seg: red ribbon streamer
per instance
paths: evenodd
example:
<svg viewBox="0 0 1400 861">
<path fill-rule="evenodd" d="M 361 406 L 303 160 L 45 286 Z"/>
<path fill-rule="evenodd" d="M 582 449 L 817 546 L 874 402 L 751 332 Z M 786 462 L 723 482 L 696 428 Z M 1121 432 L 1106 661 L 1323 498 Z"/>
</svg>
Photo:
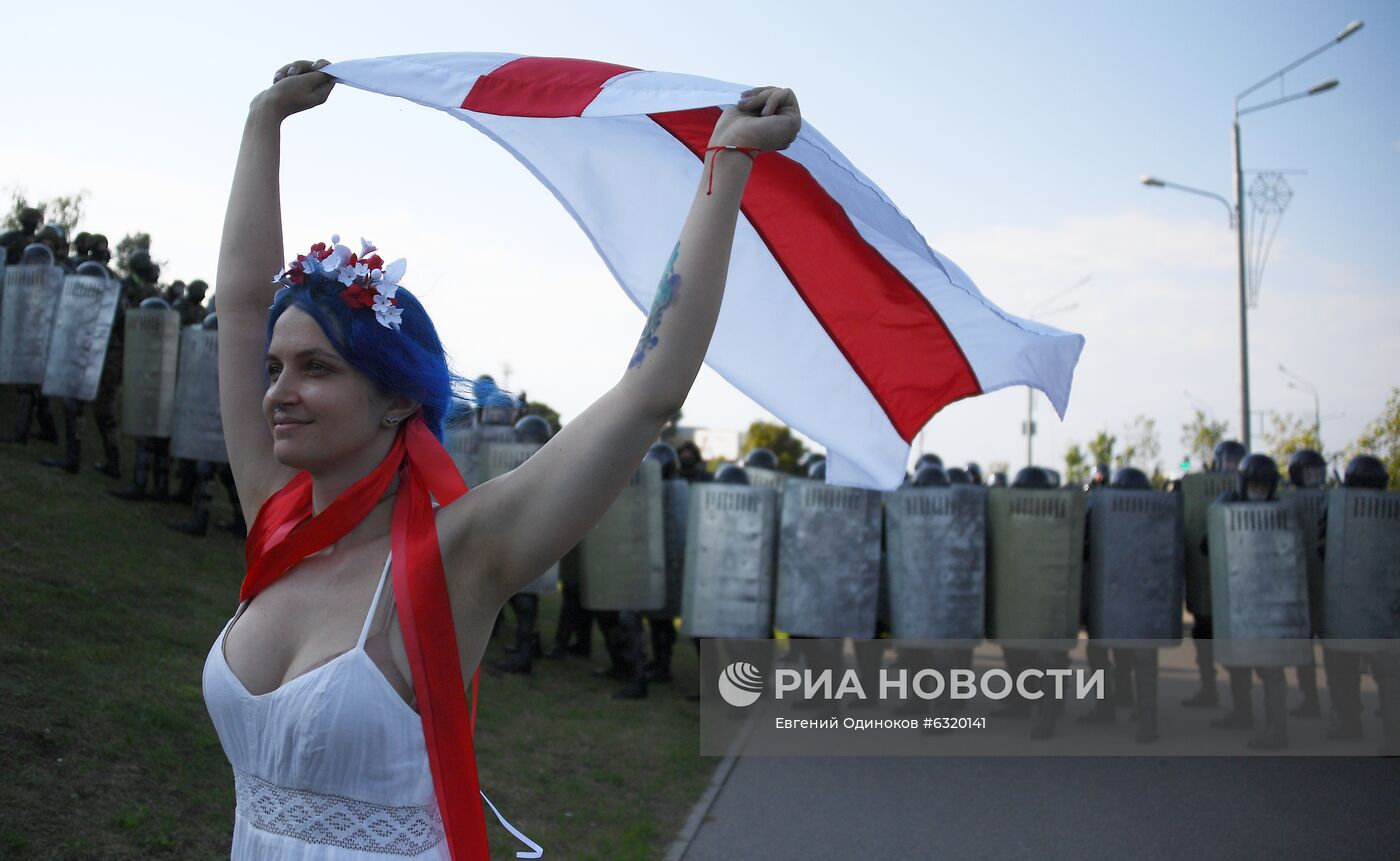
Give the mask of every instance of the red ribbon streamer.
<svg viewBox="0 0 1400 861">
<path fill-rule="evenodd" d="M 418 414 L 396 436 L 392 449 L 378 467 L 342 493 L 320 515 L 312 514 L 312 477 L 302 470 L 264 503 L 251 527 L 246 547 L 247 571 L 239 597 L 249 600 L 305 558 L 333 544 L 355 527 L 377 505 L 395 474 L 401 477 L 391 525 L 392 573 L 398 617 L 402 628 L 438 803 L 453 859 L 489 858 L 473 740 L 479 672 L 474 671 L 472 705 L 468 711 L 451 609 L 437 536 L 432 500 L 446 506 L 468 490 L 451 458 Z"/>
</svg>

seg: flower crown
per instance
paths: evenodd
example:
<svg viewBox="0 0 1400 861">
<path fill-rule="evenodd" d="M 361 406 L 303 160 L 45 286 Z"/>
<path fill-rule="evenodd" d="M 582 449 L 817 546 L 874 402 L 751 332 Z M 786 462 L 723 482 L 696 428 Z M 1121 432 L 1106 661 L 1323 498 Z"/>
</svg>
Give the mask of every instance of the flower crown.
<svg viewBox="0 0 1400 861">
<path fill-rule="evenodd" d="M 289 286 L 301 286 L 310 280 L 329 286 L 336 284 L 345 285 L 338 295 L 351 309 L 372 308 L 378 322 L 387 328 L 399 330 L 402 310 L 393 299 L 406 269 L 406 259 L 400 258 L 386 266 L 372 243 L 361 237 L 361 253 L 357 255 L 341 244 L 339 235 L 332 235 L 330 243 L 318 242 L 311 247 L 307 254 L 300 255 L 273 278 L 273 283 Z"/>
</svg>

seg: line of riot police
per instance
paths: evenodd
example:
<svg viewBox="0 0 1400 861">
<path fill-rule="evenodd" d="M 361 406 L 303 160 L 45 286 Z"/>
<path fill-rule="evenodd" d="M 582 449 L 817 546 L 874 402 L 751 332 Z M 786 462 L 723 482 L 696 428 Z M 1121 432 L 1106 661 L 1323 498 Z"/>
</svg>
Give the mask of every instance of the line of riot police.
<svg viewBox="0 0 1400 861">
<path fill-rule="evenodd" d="M 17 387 L 16 426 L 4 441 L 25 444 L 35 423 L 43 440 L 59 442 L 47 399 L 60 398 L 64 420 L 61 456 L 42 460 L 47 465 L 77 474 L 81 460 L 81 415 L 90 408 L 104 455 L 94 469 L 110 477 L 121 478 L 118 430 L 135 438 L 135 461 L 130 483 L 111 492 L 124 500 L 174 500 L 192 505 L 190 518 L 169 525 L 187 534 L 202 535 L 207 531 L 213 480 L 221 479 L 233 502 L 233 532 L 246 532 L 227 462 L 218 410 L 216 315 L 202 304 L 208 286 L 201 280 L 159 288 L 159 267 L 146 251 L 137 250 L 127 261 L 128 274 L 119 280 L 107 266 L 111 254 L 105 236 L 80 233 L 75 244 L 76 254 L 70 257 L 60 228 L 50 224 L 36 233 L 38 239 L 14 254 L 14 236 L 0 237 L 7 253 L 0 289 L 0 383 Z M 172 458 L 178 466 L 179 488 L 172 497 L 169 490 Z"/>
<path fill-rule="evenodd" d="M 1158 738 L 1158 651 L 1182 641 L 1184 602 L 1191 615 L 1203 689 L 1184 705 L 1216 705 L 1215 666 L 1223 663 L 1231 677 L 1232 710 L 1215 724 L 1227 728 L 1253 727 L 1252 675 L 1264 681 L 1265 722 L 1249 746 L 1272 750 L 1287 746 L 1283 667 L 1301 667 L 1302 715 L 1319 713 L 1311 637 L 1323 637 L 1335 739 L 1360 735 L 1360 667 L 1368 663 L 1380 687 L 1387 751 L 1400 743 L 1393 657 L 1371 650 L 1375 641 L 1400 638 L 1400 494 L 1387 493 L 1380 462 L 1363 456 L 1349 466 L 1344 486 L 1323 490 L 1322 458 L 1311 452 L 1294 456 L 1285 493 L 1272 460 L 1222 445 L 1212 472 L 1185 476 L 1174 493 L 1158 492 L 1140 469 L 1100 470 L 1085 488 L 1064 488 L 1049 470 L 1027 467 L 1007 486 L 984 486 L 977 467 L 945 469 L 935 456 L 925 456 L 904 486 L 889 494 L 825 485 L 822 459 L 813 458 L 805 478 L 780 473 L 771 451 L 752 451 L 743 465 L 724 465 L 711 482 L 683 476 L 676 452 L 658 443 L 612 509 L 560 566 L 578 581 L 574 608 L 601 615 L 612 664 L 605 672 L 625 682 L 619 696 L 644 696 L 647 678 L 667 678 L 677 615 L 681 633 L 695 638 L 766 639 L 775 633 L 824 641 L 837 661 L 842 638 L 856 639 L 856 660 L 868 672 L 879 667 L 887 651 L 877 636 L 938 642 L 936 650 L 907 650 L 895 660 L 917 666 L 970 667 L 973 647 L 983 640 L 1051 642 L 1053 649 L 1006 650 L 1008 669 L 1065 667 L 1082 628 L 1090 635 L 1089 665 L 1109 672 L 1111 696 L 1079 719 L 1086 723 L 1112 722 L 1116 708 L 1133 705 L 1139 742 Z M 1065 704 L 1045 696 L 1034 703 L 1012 698 L 999 713 L 1033 717 L 1032 738 L 1051 737 Z M 652 629 L 652 660 L 643 663 L 642 618 Z M 552 652 L 568 648 L 567 633 Z M 561 619 L 561 632 L 579 626 Z"/>
</svg>

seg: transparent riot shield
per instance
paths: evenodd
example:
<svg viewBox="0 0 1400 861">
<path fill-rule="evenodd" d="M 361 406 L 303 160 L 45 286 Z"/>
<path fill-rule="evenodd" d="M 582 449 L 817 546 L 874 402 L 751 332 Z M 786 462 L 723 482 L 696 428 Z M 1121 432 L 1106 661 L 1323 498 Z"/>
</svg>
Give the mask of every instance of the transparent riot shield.
<svg viewBox="0 0 1400 861">
<path fill-rule="evenodd" d="M 771 637 L 774 587 L 773 548 L 775 540 L 773 513 L 777 504 L 776 492 L 770 488 L 701 482 L 691 486 L 688 508 L 682 603 L 682 634 L 693 637 L 748 639 L 766 639 Z"/>
<path fill-rule="evenodd" d="M 1213 504 L 1208 511 L 1211 570 L 1211 591 L 1216 660 L 1227 666 L 1294 666 L 1311 664 L 1313 659 L 1302 532 L 1295 509 L 1279 502 Z"/>
<path fill-rule="evenodd" d="M 125 314 L 125 337 L 122 385 L 122 432 L 135 436 L 170 437 L 173 422 L 179 343 L 179 314 L 167 307 L 144 307 L 128 309 Z"/>
<path fill-rule="evenodd" d="M 812 480 L 790 479 L 783 494 L 779 539 L 775 627 L 796 636 L 871 638 L 875 632 L 879 579 L 880 554 L 881 498 L 877 491 L 831 486 Z"/>
<path fill-rule="evenodd" d="M 221 419 L 218 384 L 218 330 L 190 326 L 181 330 L 171 434 L 171 454 L 177 458 L 226 464 L 228 460 Z"/>
<path fill-rule="evenodd" d="M 89 261 L 79 266 L 76 274 L 66 276 L 60 296 L 48 349 L 42 389 L 44 395 L 90 401 L 96 396 L 121 290 L 120 282 L 110 277 L 100 264 Z"/>
<path fill-rule="evenodd" d="M 1089 555 L 1084 586 L 1087 594 L 1089 636 L 1102 644 L 1121 648 L 1137 646 L 1159 648 L 1176 644 L 1182 636 L 1182 597 L 1184 586 L 1184 547 L 1182 510 L 1180 496 L 1152 491 L 1105 489 L 1089 495 Z"/>
<path fill-rule="evenodd" d="M 905 486 L 890 494 L 885 504 L 886 566 L 888 577 L 891 636 L 897 639 L 967 640 L 969 648 L 985 636 L 986 519 L 987 489 L 979 486 L 925 487 Z"/>
<path fill-rule="evenodd" d="M 583 539 L 580 546 L 581 602 L 586 609 L 652 611 L 661 609 L 665 602 L 664 522 L 662 509 L 660 463 L 649 460 L 644 462 L 600 521 Z"/>
</svg>

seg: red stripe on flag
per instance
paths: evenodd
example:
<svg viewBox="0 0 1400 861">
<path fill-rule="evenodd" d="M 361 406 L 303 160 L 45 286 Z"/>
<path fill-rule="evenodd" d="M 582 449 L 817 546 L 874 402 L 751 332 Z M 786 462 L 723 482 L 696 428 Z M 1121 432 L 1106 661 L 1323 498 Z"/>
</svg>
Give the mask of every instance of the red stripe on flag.
<svg viewBox="0 0 1400 861">
<path fill-rule="evenodd" d="M 522 57 L 505 64 L 477 80 L 461 105 L 463 109 L 488 114 L 543 118 L 576 117 L 596 98 L 605 82 L 622 73 L 636 71 L 632 67 L 593 61 L 562 58 Z"/>
<path fill-rule="evenodd" d="M 778 152 L 759 155 L 744 194 L 742 210 L 813 314 L 886 413 L 900 436 L 908 443 L 937 411 L 953 401 L 982 393 L 974 372 L 943 320 L 922 293 L 859 234 L 846 212 L 802 165 Z M 673 135 L 701 160 L 720 112 L 716 107 L 649 115 L 662 128 Z"/>
</svg>

